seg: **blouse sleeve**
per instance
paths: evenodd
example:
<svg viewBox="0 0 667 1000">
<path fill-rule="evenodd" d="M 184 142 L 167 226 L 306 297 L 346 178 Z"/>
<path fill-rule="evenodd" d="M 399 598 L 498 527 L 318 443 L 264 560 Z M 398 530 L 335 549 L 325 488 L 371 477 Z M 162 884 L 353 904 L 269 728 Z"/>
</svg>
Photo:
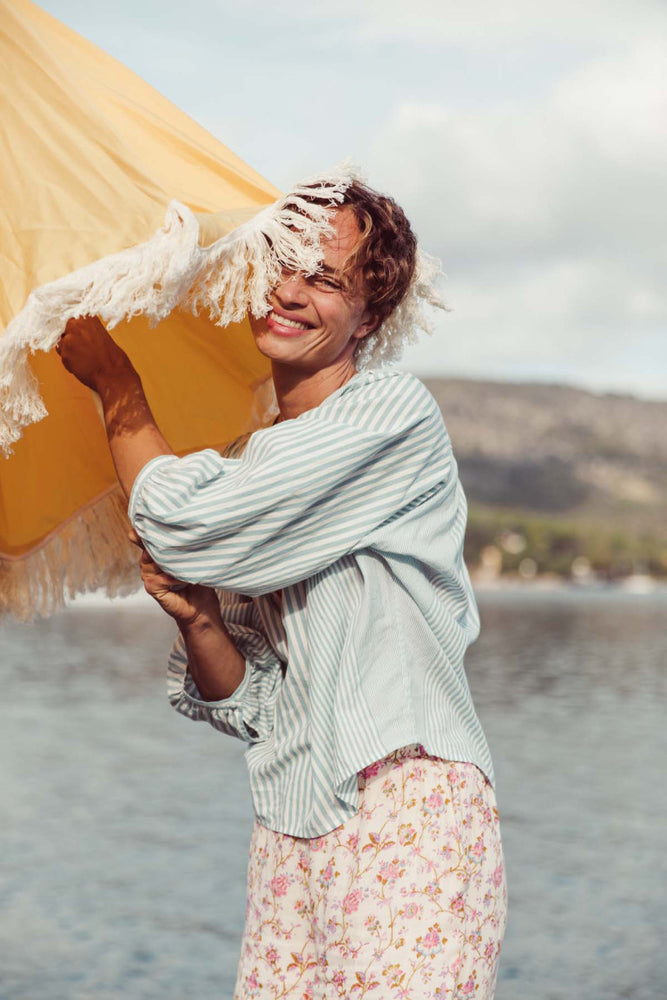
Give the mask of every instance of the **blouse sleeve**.
<svg viewBox="0 0 667 1000">
<path fill-rule="evenodd" d="M 232 695 L 225 699 L 212 702 L 204 700 L 188 670 L 187 655 L 183 638 L 179 632 L 168 661 L 167 689 L 170 702 L 176 710 L 195 721 L 206 721 L 219 731 L 251 743 L 267 739 L 273 730 L 273 709 L 282 678 L 282 665 L 263 632 L 254 603 L 251 599 L 237 598 L 231 599 L 226 594 L 221 600 L 221 610 L 223 621 L 232 640 L 246 662 L 246 671 L 243 679 Z"/>
<path fill-rule="evenodd" d="M 129 504 L 130 520 L 157 564 L 178 579 L 252 595 L 272 592 L 307 578 L 360 547 L 371 532 L 436 485 L 451 477 L 453 459 L 440 411 L 425 387 L 415 377 L 399 373 L 353 387 L 355 380 L 329 400 L 297 418 L 254 433 L 240 459 L 225 458 L 209 449 L 181 458 L 163 455 L 146 464 L 136 479 Z"/>
</svg>

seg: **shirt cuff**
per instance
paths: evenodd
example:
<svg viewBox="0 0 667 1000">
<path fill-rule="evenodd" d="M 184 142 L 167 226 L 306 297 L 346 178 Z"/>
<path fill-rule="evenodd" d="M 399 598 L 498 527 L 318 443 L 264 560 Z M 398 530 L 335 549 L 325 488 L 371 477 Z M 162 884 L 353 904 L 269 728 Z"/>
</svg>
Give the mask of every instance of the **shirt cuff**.
<svg viewBox="0 0 667 1000">
<path fill-rule="evenodd" d="M 157 466 L 173 461 L 178 461 L 178 456 L 171 454 L 166 454 L 157 456 L 146 463 L 139 472 L 134 482 L 130 495 L 128 503 L 128 518 L 133 525 L 139 499 L 140 493 L 147 479 L 153 472 Z"/>
<path fill-rule="evenodd" d="M 189 702 L 212 709 L 219 708 L 234 708 L 241 707 L 244 698 L 250 686 L 253 668 L 251 662 L 246 659 L 246 667 L 244 677 L 231 695 L 226 698 L 215 701 L 207 701 L 203 699 L 190 673 L 186 671 L 183 686 L 183 691 Z"/>
</svg>

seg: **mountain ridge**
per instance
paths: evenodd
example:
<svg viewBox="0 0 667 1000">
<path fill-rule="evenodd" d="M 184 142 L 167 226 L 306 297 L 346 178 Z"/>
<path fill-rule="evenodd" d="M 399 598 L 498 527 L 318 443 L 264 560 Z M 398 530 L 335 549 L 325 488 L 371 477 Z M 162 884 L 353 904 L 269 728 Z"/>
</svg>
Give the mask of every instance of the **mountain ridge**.
<svg viewBox="0 0 667 1000">
<path fill-rule="evenodd" d="M 492 505 L 514 505 L 557 513 L 574 512 L 601 506 L 611 513 L 635 507 L 637 513 L 657 511 L 667 499 L 667 402 L 645 400 L 628 395 L 598 394 L 569 386 L 535 383 L 512 383 L 465 379 L 423 378 L 424 382 L 438 402 L 451 438 L 463 483 L 470 500 Z"/>
<path fill-rule="evenodd" d="M 524 556 L 534 560 L 540 572 L 550 570 L 567 575 L 577 557 L 585 557 L 598 572 L 613 577 L 644 570 L 663 575 L 667 570 L 667 403 L 616 393 L 600 394 L 566 385 L 422 377 L 442 411 L 469 506 L 469 526 L 466 558 L 473 567 L 480 560 L 485 546 L 503 550 L 502 538 L 515 531 L 527 541 Z M 502 551 L 502 572 L 516 570 L 522 556 Z"/>
</svg>

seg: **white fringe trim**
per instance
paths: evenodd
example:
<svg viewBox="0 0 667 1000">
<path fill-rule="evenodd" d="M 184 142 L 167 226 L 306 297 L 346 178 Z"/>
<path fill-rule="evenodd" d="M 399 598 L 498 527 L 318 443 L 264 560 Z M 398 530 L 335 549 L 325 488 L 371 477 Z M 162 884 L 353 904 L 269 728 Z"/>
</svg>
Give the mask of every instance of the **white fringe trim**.
<svg viewBox="0 0 667 1000">
<path fill-rule="evenodd" d="M 207 248 L 199 246 L 199 224 L 190 209 L 174 200 L 168 208 L 164 226 L 150 240 L 94 262 L 35 290 L 8 327 L 0 343 L 0 450 L 11 454 L 11 445 L 20 438 L 23 428 L 47 415 L 27 359 L 30 352 L 53 349 L 70 318 L 87 314 L 98 315 L 110 330 L 123 320 L 143 313 L 154 327 L 177 307 L 195 312 L 205 308 L 220 327 L 243 319 L 249 311 L 260 317 L 270 311 L 269 297 L 284 268 L 314 274 L 321 263 L 321 237 L 331 231 L 330 209 L 340 203 L 355 174 L 347 163 L 326 175 L 303 182 L 282 198 Z M 324 204 L 305 202 L 304 195 L 320 199 Z"/>
<path fill-rule="evenodd" d="M 243 319 L 249 311 L 260 317 L 270 310 L 270 294 L 284 268 L 314 274 L 321 263 L 321 237 L 331 232 L 330 209 L 341 203 L 346 190 L 359 174 L 346 162 L 330 173 L 301 182 L 293 191 L 208 247 L 200 247 L 198 220 L 188 208 L 175 201 L 168 207 L 164 226 L 146 242 L 101 259 L 36 289 L 0 339 L 0 448 L 7 456 L 26 426 L 47 416 L 36 380 L 27 362 L 30 352 L 53 349 L 70 318 L 87 314 L 98 315 L 110 329 L 125 319 L 144 314 L 153 327 L 176 309 L 205 310 L 220 327 Z M 58 528 L 47 539 L 23 557 L 0 557 L 0 612 L 24 620 L 63 608 L 66 597 L 104 587 L 109 597 L 131 592 L 140 586 L 136 549 L 129 543 L 125 501 L 118 489 L 98 498 Z M 378 331 L 361 341 L 354 361 L 360 369 L 393 362 L 421 330 L 432 332 L 422 306 L 446 307 L 432 285 L 440 273 L 439 262 L 418 250 L 416 274 L 404 300 Z M 271 379 L 258 389 L 250 429 L 269 421 L 277 412 Z M 321 200 L 319 205 L 304 200 L 305 195 Z"/>
<path fill-rule="evenodd" d="M 330 209 L 341 203 L 347 188 L 360 175 L 348 161 L 329 173 L 303 181 L 289 193 L 208 247 L 199 246 L 199 225 L 193 212 L 175 200 L 168 206 L 164 225 L 150 240 L 94 262 L 33 291 L 0 340 L 0 448 L 7 456 L 27 425 L 42 419 L 47 413 L 28 362 L 29 353 L 53 349 L 70 318 L 87 314 L 98 315 L 110 330 L 125 319 L 143 314 L 154 327 L 177 307 L 197 313 L 204 309 L 219 326 L 241 321 L 249 311 L 260 317 L 270 310 L 270 295 L 284 268 L 315 274 L 322 260 L 321 237 L 331 231 Z M 425 304 L 443 309 L 447 308 L 432 284 L 440 273 L 439 262 L 418 250 L 415 278 L 401 304 L 375 333 L 361 341 L 355 357 L 358 367 L 366 368 L 396 360 L 406 344 L 416 341 L 419 331 L 432 332 L 432 325 L 422 309 Z M 306 196 L 319 199 L 322 205 L 305 200 Z"/>
<path fill-rule="evenodd" d="M 7 613 L 20 621 L 28 621 L 38 616 L 47 616 L 64 607 L 66 598 L 103 588 L 108 597 L 122 596 L 140 588 L 137 548 L 129 542 L 128 534 L 130 527 L 126 511 L 126 501 L 118 486 L 90 504 L 60 526 L 37 547 L 21 557 L 0 557 L 0 618 Z"/>
<path fill-rule="evenodd" d="M 407 292 L 397 307 L 375 332 L 361 340 L 355 354 L 355 364 L 357 368 L 372 368 L 396 361 L 402 354 L 405 347 L 419 339 L 420 330 L 431 335 L 434 330 L 434 324 L 423 308 L 427 305 L 445 311 L 449 308 L 436 290 L 435 282 L 443 276 L 440 260 L 425 253 L 418 245 L 416 254 L 415 273 Z"/>
</svg>

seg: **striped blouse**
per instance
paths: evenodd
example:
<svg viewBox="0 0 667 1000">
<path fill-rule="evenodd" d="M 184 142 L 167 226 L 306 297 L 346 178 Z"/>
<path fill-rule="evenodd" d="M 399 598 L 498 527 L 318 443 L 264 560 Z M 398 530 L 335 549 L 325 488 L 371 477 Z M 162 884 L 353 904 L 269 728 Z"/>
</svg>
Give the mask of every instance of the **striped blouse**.
<svg viewBox="0 0 667 1000">
<path fill-rule="evenodd" d="M 491 755 L 473 706 L 463 664 L 465 649 L 479 634 L 479 617 L 462 554 L 467 506 L 439 408 L 422 383 L 412 375 L 391 368 L 359 373 L 319 405 L 296 418 L 256 431 L 233 458 L 208 449 L 182 458 L 161 455 L 142 468 L 130 497 L 130 520 L 157 564 L 180 580 L 218 587 L 225 626 L 246 661 L 246 675 L 232 696 L 214 703 L 203 700 L 188 672 L 183 642 L 177 639 L 169 661 L 169 698 L 179 712 L 248 742 L 246 757 L 257 820 L 276 831 L 304 837 L 321 836 L 349 818 L 358 808 L 357 772 L 398 747 L 420 742 L 432 756 L 475 763 L 493 783 Z"/>
</svg>

